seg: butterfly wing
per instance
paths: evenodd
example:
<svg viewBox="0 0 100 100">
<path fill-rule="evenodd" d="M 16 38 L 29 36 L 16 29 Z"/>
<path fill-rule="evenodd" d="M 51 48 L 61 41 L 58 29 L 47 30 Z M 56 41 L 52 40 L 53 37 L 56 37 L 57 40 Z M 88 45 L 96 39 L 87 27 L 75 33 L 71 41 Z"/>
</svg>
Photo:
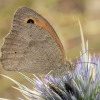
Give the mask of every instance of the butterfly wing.
<svg viewBox="0 0 100 100">
<path fill-rule="evenodd" d="M 2 64 L 4 69 L 8 70 L 17 71 L 29 72 L 36 73 L 44 74 L 47 73 L 52 70 L 56 71 L 56 69 L 62 65 L 66 60 L 65 53 L 62 45 L 56 33 L 50 24 L 40 15 L 31 9 L 26 7 L 20 7 L 15 13 L 13 21 L 12 28 L 10 32 L 5 38 L 5 40 L 3 45 L 1 49 L 2 54 L 1 59 Z"/>
</svg>

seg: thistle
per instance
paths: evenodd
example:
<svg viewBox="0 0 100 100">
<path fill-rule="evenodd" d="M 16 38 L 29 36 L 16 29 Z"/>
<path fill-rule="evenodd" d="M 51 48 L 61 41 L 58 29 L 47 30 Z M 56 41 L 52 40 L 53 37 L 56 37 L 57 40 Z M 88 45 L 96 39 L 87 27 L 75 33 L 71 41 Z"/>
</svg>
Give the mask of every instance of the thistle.
<svg viewBox="0 0 100 100">
<path fill-rule="evenodd" d="M 8 78 L 12 81 L 18 85 L 18 88 L 14 87 L 15 88 L 21 92 L 25 96 L 27 100 L 29 99 L 30 100 L 100 100 L 100 57 L 99 55 L 96 59 L 95 55 L 93 56 L 92 57 L 89 53 L 88 44 L 88 42 L 84 43 L 84 39 L 81 27 L 81 24 L 80 26 L 82 42 L 82 52 L 79 54 L 81 54 L 80 59 L 78 59 L 76 64 L 77 66 L 77 67 L 71 75 L 70 73 L 60 78 L 53 78 L 52 76 L 48 76 L 44 78 L 40 79 L 36 76 L 34 74 L 34 79 L 30 79 L 30 78 L 21 73 L 19 73 L 31 83 L 33 84 L 33 89 L 30 89 L 22 84 L 21 84 L 13 79 L 3 75 L 3 76 Z M 21 100 L 25 100 L 20 98 L 19 98 Z M 80 25 L 80 22 L 79 23 Z"/>
</svg>

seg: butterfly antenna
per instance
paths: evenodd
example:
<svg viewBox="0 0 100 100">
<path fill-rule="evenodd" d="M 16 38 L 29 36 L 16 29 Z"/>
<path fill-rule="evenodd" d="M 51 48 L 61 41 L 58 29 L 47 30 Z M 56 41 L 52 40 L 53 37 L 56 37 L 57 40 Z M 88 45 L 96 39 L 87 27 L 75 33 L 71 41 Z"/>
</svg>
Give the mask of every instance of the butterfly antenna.
<svg viewBox="0 0 100 100">
<path fill-rule="evenodd" d="M 90 50 L 92 50 L 92 48 L 91 48 L 87 50 L 83 53 L 81 55 L 78 59 L 80 58 L 86 53 Z"/>
<path fill-rule="evenodd" d="M 82 54 L 78 59 L 82 57 L 84 54 L 90 50 L 92 50 L 92 48 L 91 48 L 87 50 L 83 53 Z M 98 64 L 91 62 L 78 62 L 80 63 L 76 63 L 74 64 L 85 63 L 90 63 L 96 65 Z"/>
<path fill-rule="evenodd" d="M 76 63 L 74 64 L 85 63 L 90 63 L 95 65 L 99 65 L 98 64 L 91 62 L 78 62 L 80 63 Z"/>
</svg>

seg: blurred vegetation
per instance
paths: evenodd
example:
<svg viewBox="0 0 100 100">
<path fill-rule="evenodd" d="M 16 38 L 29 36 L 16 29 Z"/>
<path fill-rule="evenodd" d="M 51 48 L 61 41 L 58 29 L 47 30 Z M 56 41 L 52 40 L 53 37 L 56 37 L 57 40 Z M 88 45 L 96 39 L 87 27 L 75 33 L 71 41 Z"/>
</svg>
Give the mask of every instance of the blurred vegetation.
<svg viewBox="0 0 100 100">
<path fill-rule="evenodd" d="M 99 47 L 100 39 L 99 41 L 100 35 L 100 4 L 99 6 L 100 2 L 99 0 L 18 0 L 9 0 L 11 1 L 5 0 L 0 0 L 0 48 L 2 45 L 4 36 L 8 33 L 11 27 L 11 24 L 14 12 L 21 6 L 25 6 L 29 7 L 33 9 L 43 16 L 49 21 L 56 31 L 65 49 L 67 58 L 76 61 L 76 57 L 79 57 L 79 52 L 81 48 L 81 42 L 79 26 L 78 22 L 78 18 L 80 19 L 84 33 L 85 41 L 88 40 L 89 42 L 89 48 L 92 48 L 91 53 L 92 54 L 98 54 L 100 50 L 100 45 Z M 5 98 L 13 99 L 16 100 L 17 98 L 22 96 L 19 92 L 11 87 L 13 85 L 14 87 L 14 83 L 0 76 L 0 97 Z M 22 83 L 28 85 L 26 86 L 30 86 L 30 84 L 23 79 L 17 72 L 10 72 L 4 71 L 0 63 L 0 74 L 4 74 L 9 76 Z"/>
</svg>

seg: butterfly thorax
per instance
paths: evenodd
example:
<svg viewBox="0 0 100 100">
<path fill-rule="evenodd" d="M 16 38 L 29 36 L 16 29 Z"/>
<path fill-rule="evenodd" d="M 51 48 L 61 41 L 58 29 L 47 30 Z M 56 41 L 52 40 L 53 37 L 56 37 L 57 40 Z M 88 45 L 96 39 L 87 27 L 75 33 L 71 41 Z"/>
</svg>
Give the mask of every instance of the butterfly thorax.
<svg viewBox="0 0 100 100">
<path fill-rule="evenodd" d="M 58 68 L 55 69 L 51 72 L 54 77 L 62 77 L 68 74 L 69 73 L 73 73 L 74 69 L 75 71 L 76 65 L 71 62 L 67 60 L 66 62 L 61 64 Z M 55 72 L 56 70 L 56 74 Z"/>
</svg>

